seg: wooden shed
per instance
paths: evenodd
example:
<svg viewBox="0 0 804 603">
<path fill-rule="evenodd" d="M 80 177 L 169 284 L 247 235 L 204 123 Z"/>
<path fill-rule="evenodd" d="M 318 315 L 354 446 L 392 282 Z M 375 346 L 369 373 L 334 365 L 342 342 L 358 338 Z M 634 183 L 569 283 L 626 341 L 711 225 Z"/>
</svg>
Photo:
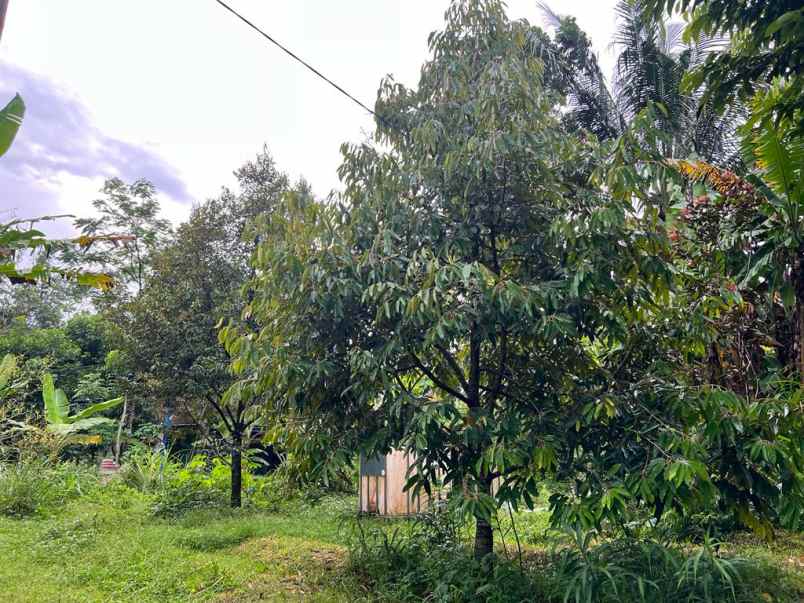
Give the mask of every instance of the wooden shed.
<svg viewBox="0 0 804 603">
<path fill-rule="evenodd" d="M 426 509 L 428 500 L 427 495 L 423 493 L 416 497 L 410 492 L 405 492 L 404 488 L 407 478 L 407 470 L 411 463 L 411 455 L 403 451 L 395 450 L 385 455 L 371 458 L 360 456 L 360 475 L 358 495 L 359 505 L 358 512 L 392 516 L 401 516 L 415 514 Z"/>
</svg>

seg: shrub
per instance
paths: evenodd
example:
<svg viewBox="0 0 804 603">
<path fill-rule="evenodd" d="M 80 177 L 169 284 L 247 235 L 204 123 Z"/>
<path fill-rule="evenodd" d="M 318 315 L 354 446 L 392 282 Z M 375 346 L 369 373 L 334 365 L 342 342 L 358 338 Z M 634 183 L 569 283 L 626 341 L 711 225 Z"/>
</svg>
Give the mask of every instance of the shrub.
<svg viewBox="0 0 804 603">
<path fill-rule="evenodd" d="M 123 458 L 119 475 L 119 479 L 128 486 L 144 493 L 152 493 L 158 491 L 165 479 L 165 475 L 169 478 L 177 473 L 180 467 L 163 452 L 157 452 L 141 445 L 133 445 L 126 453 Z"/>
<path fill-rule="evenodd" d="M 29 463 L 19 463 L 0 467 L 0 514 L 12 517 L 24 517 L 37 513 L 44 502 L 51 498 L 51 485 L 47 480 L 43 480 L 37 470 Z"/>
<path fill-rule="evenodd" d="M 57 512 L 64 503 L 92 490 L 97 484 L 97 476 L 92 468 L 73 463 L 65 463 L 51 464 L 39 461 L 21 461 L 14 464 L 0 465 L 0 514 L 18 518 L 36 514 L 45 514 Z"/>
<path fill-rule="evenodd" d="M 222 506 L 226 504 L 226 499 L 221 492 L 214 490 L 203 484 L 195 481 L 181 480 L 173 478 L 165 481 L 155 494 L 155 501 L 153 507 L 153 514 L 158 517 L 172 517 L 180 515 L 188 511 L 213 506 Z"/>
<path fill-rule="evenodd" d="M 537 599 L 542 588 L 533 575 L 529 575 L 508 560 L 491 556 L 480 562 L 473 558 L 470 548 L 461 540 L 462 526 L 446 508 L 435 508 L 412 523 L 400 524 L 389 531 L 380 527 L 365 529 L 358 521 L 350 546 L 350 566 L 352 571 L 375 592 L 385 593 L 390 600 L 419 600 L 452 602 L 469 601 L 484 601 L 492 603 L 517 602 Z"/>
<path fill-rule="evenodd" d="M 226 503 L 230 484 L 229 469 L 218 458 L 211 461 L 211 470 L 204 456 L 195 456 L 184 466 L 180 464 L 163 452 L 155 451 L 143 446 L 134 446 L 125 455 L 118 479 L 127 486 L 153 496 L 152 513 L 160 517 L 173 517 L 194 509 L 204 508 L 209 506 L 218 507 Z M 251 479 L 249 475 L 243 482 L 248 483 Z"/>
<path fill-rule="evenodd" d="M 719 554 L 720 544 L 708 538 L 696 548 L 668 546 L 651 539 L 623 538 L 594 542 L 600 535 L 595 532 L 574 532 L 562 539 L 561 548 L 544 557 L 526 556 L 524 567 L 503 556 L 489 556 L 482 562 L 476 561 L 462 536 L 467 530 L 444 513 L 435 513 L 411 523 L 396 524 L 393 528 L 375 526 L 367 529 L 358 522 L 350 547 L 350 570 L 373 591 L 385 593 L 390 600 L 512 602 L 537 600 L 547 603 L 669 603 L 686 602 L 707 603 L 768 601 L 791 602 L 798 600 L 796 588 L 780 569 L 764 561 L 731 557 Z"/>
<path fill-rule="evenodd" d="M 725 556 L 718 553 L 721 544 L 706 537 L 702 545 L 691 551 L 677 546 L 668 546 L 649 539 L 622 538 L 590 546 L 594 533 L 574 532 L 575 546 L 561 551 L 553 556 L 547 583 L 549 600 L 610 603 L 636 602 L 673 603 L 680 601 L 715 603 L 730 601 L 738 603 L 753 601 L 797 601 L 794 589 L 787 585 L 780 570 L 760 561 Z"/>
<path fill-rule="evenodd" d="M 159 483 L 158 487 L 155 491 L 156 499 L 153 510 L 155 515 L 164 517 L 179 515 L 191 510 L 212 506 L 223 506 L 227 500 L 228 489 L 226 480 L 221 474 L 220 468 L 221 464 L 217 459 L 212 471 L 208 471 L 205 459 L 200 456 L 196 456 L 184 467 L 171 466 Z"/>
</svg>

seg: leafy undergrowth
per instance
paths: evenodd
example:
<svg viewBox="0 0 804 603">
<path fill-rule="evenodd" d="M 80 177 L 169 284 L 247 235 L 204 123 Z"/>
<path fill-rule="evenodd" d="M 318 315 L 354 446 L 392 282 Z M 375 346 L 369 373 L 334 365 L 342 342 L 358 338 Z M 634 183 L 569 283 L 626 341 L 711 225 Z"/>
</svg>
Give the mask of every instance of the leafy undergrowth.
<svg viewBox="0 0 804 603">
<path fill-rule="evenodd" d="M 348 518 L 354 514 L 355 500 L 347 496 L 328 496 L 313 506 L 296 500 L 271 511 L 252 509 L 234 511 L 224 508 L 199 509 L 164 518 L 153 516 L 153 498 L 120 484 L 63 499 L 62 506 L 23 518 L 0 517 L 0 601 L 29 602 L 148 601 L 208 601 L 241 602 L 268 600 L 350 601 L 444 600 L 499 601 L 529 600 L 562 601 L 568 578 L 557 574 L 552 548 L 567 543 L 546 532 L 546 512 L 517 515 L 518 535 L 501 523 L 506 538 L 499 548 L 501 558 L 492 571 L 474 563 L 469 555 L 436 525 L 425 526 L 436 537 L 426 547 L 410 546 L 410 536 L 418 528 L 409 522 L 361 521 L 358 531 Z M 740 536 L 723 546 L 724 551 L 753 561 L 740 568 L 749 586 L 737 588 L 737 601 L 795 601 L 801 593 L 804 535 L 785 535 L 770 547 L 748 536 Z M 383 548 L 360 547 L 370 533 L 396 538 L 389 546 L 381 537 L 374 541 Z M 518 568 L 517 535 L 523 548 L 524 575 Z M 610 550 L 611 557 L 622 565 L 623 550 Z M 565 568 L 571 568 L 579 559 L 567 556 Z M 667 600 L 656 596 L 649 587 L 649 601 Z M 620 595 L 616 600 L 625 603 L 630 599 Z M 629 571 L 639 568 L 631 563 Z"/>
<path fill-rule="evenodd" d="M 505 538 L 499 541 L 495 557 L 476 562 L 468 545 L 467 526 L 457 527 L 436 517 L 411 525 L 397 525 L 384 529 L 369 528 L 358 530 L 351 544 L 350 569 L 373 596 L 385 601 L 408 601 L 510 603 L 537 601 L 548 603 L 674 603 L 679 602 L 792 603 L 804 600 L 804 574 L 801 563 L 804 544 L 802 534 L 779 533 L 776 541 L 769 545 L 746 535 L 737 535 L 724 543 L 707 538 L 698 543 L 656 539 L 658 534 L 616 538 L 592 532 L 558 533 L 548 531 L 545 511 L 516 516 L 517 534 L 508 520 L 498 527 Z"/>
</svg>

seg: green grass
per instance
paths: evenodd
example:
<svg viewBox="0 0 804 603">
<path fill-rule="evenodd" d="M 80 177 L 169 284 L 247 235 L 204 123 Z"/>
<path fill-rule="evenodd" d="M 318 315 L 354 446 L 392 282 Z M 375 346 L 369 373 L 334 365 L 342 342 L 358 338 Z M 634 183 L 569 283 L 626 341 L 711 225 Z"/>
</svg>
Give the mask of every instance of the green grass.
<svg viewBox="0 0 804 603">
<path fill-rule="evenodd" d="M 0 518 L 0 601 L 26 602 L 151 601 L 212 601 L 243 602 L 265 600 L 356 601 L 378 599 L 378 595 L 349 568 L 346 547 L 351 531 L 345 519 L 353 515 L 355 503 L 352 497 L 328 497 L 316 506 L 288 505 L 281 513 L 220 509 L 196 510 L 172 519 L 155 519 L 150 512 L 151 499 L 127 489 L 118 493 L 108 486 L 100 497 L 81 496 L 66 503 L 60 512 L 20 519 Z M 804 593 L 804 535 L 785 535 L 771 546 L 744 535 L 727 544 L 730 551 L 783 569 L 784 579 Z M 543 512 L 517 514 L 517 529 L 527 560 L 556 544 L 547 531 L 547 514 Z M 502 521 L 508 555 L 516 555 L 514 535 Z M 397 527 L 400 523 L 375 521 L 369 524 Z M 768 573 L 757 576 L 757 580 L 766 579 Z"/>
<path fill-rule="evenodd" d="M 313 509 L 300 507 L 295 513 L 265 514 L 253 511 L 232 512 L 224 510 L 190 513 L 176 520 L 153 520 L 144 501 L 119 509 L 81 499 L 69 504 L 58 517 L 0 520 L 0 600 L 17 602 L 154 601 L 256 600 L 263 599 L 298 599 L 300 595 L 321 601 L 354 600 L 357 586 L 341 571 L 345 557 L 341 519 L 346 507 L 353 508 L 351 499 L 334 498 Z"/>
</svg>

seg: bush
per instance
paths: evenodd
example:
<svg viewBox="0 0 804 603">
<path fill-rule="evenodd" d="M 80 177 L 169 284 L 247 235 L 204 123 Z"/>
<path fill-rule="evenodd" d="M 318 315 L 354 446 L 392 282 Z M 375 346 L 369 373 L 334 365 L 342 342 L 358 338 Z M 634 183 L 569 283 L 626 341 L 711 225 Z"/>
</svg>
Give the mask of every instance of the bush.
<svg viewBox="0 0 804 603">
<path fill-rule="evenodd" d="M 649 539 L 621 538 L 590 547 L 593 533 L 574 532 L 575 547 L 562 550 L 552 558 L 547 596 L 554 600 L 617 603 L 631 602 L 672 603 L 680 601 L 715 603 L 730 601 L 738 603 L 758 601 L 797 601 L 795 589 L 788 585 L 781 570 L 761 561 L 724 556 L 718 553 L 721 544 L 708 538 L 694 550 L 686 550 L 677 546 L 668 546 Z"/>
<path fill-rule="evenodd" d="M 543 589 L 533 576 L 521 571 L 517 565 L 505 559 L 490 557 L 481 562 L 474 559 L 470 549 L 461 539 L 461 525 L 452 514 L 443 508 L 436 508 L 417 519 L 414 523 L 397 525 L 391 532 L 376 526 L 367 530 L 358 521 L 350 547 L 350 569 L 374 591 L 386 594 L 388 599 L 401 601 L 418 600 L 453 602 L 485 601 L 490 603 L 541 600 L 538 595 Z"/>
<path fill-rule="evenodd" d="M 154 515 L 162 517 L 176 516 L 191 510 L 225 505 L 228 499 L 229 480 L 223 475 L 229 471 L 220 460 L 214 459 L 212 471 L 208 470 L 206 459 L 201 456 L 196 456 L 184 467 L 167 460 L 157 453 L 163 460 L 162 473 L 151 482 L 155 485 L 155 503 L 153 507 Z M 155 462 L 149 464 L 152 471 L 156 466 Z"/>
<path fill-rule="evenodd" d="M 57 512 L 64 503 L 90 491 L 97 486 L 97 477 L 93 468 L 71 463 L 51 464 L 39 461 L 21 461 L 14 464 L 0 465 L 0 515 L 19 518 L 37 514 L 45 514 Z"/>
<path fill-rule="evenodd" d="M 155 502 L 153 506 L 154 514 L 161 517 L 176 516 L 193 510 L 210 506 L 219 508 L 228 504 L 231 486 L 231 476 L 230 465 L 220 458 L 197 455 L 184 465 L 162 452 L 155 452 L 143 445 L 131 447 L 124 457 L 118 478 L 122 483 L 143 493 L 153 495 Z M 327 493 L 319 484 L 309 483 L 300 486 L 287 471 L 278 470 L 266 476 L 254 475 L 255 464 L 244 460 L 242 475 L 242 506 L 270 512 L 277 512 L 316 502 L 324 498 Z"/>
<path fill-rule="evenodd" d="M 174 517 L 189 511 L 209 507 L 222 506 L 226 504 L 226 498 L 220 491 L 212 489 L 200 482 L 191 480 L 182 480 L 174 478 L 165 481 L 155 493 L 155 501 L 153 507 L 153 514 L 158 517 Z"/>
<path fill-rule="evenodd" d="M 23 517 L 35 514 L 39 511 L 43 503 L 51 498 L 51 486 L 49 482 L 42 479 L 38 471 L 29 463 L 18 463 L 11 465 L 7 465 L 0 468 L 0 514 L 12 517 Z"/>
<path fill-rule="evenodd" d="M 155 500 L 153 507 L 154 514 L 161 517 L 176 516 L 189 511 L 210 506 L 218 508 L 228 504 L 231 486 L 231 475 L 230 466 L 222 460 L 214 457 L 210 459 L 202 455 L 196 455 L 184 466 L 163 452 L 155 452 L 143 446 L 135 446 L 130 449 L 124 457 L 119 477 L 122 483 L 143 493 L 152 494 Z M 251 463 L 244 462 L 242 475 L 243 505 L 273 512 L 286 508 L 298 500 L 301 495 L 285 477 L 284 473 L 276 472 L 264 477 L 253 476 Z"/>
<path fill-rule="evenodd" d="M 123 457 L 120 471 L 118 475 L 119 479 L 128 486 L 144 493 L 154 493 L 160 489 L 167 475 L 168 479 L 177 473 L 181 467 L 162 452 L 156 452 L 142 445 L 133 445 Z"/>
<path fill-rule="evenodd" d="M 445 512 L 436 512 L 412 523 L 398 524 L 392 529 L 376 527 L 365 529 L 358 522 L 350 549 L 350 570 L 374 592 L 385 593 L 390 600 L 465 601 L 501 602 L 539 601 L 558 603 L 628 603 L 727 602 L 742 603 L 767 601 L 792 602 L 798 600 L 796 588 L 780 569 L 766 562 L 719 555 L 719 544 L 707 538 L 702 545 L 693 549 L 666 545 L 650 539 L 615 539 L 594 544 L 597 533 L 576 532 L 561 541 L 573 543 L 546 556 L 536 557 L 526 555 L 523 567 L 502 556 L 490 556 L 481 563 L 474 559 L 469 545 L 461 536 L 467 532 Z"/>
</svg>

